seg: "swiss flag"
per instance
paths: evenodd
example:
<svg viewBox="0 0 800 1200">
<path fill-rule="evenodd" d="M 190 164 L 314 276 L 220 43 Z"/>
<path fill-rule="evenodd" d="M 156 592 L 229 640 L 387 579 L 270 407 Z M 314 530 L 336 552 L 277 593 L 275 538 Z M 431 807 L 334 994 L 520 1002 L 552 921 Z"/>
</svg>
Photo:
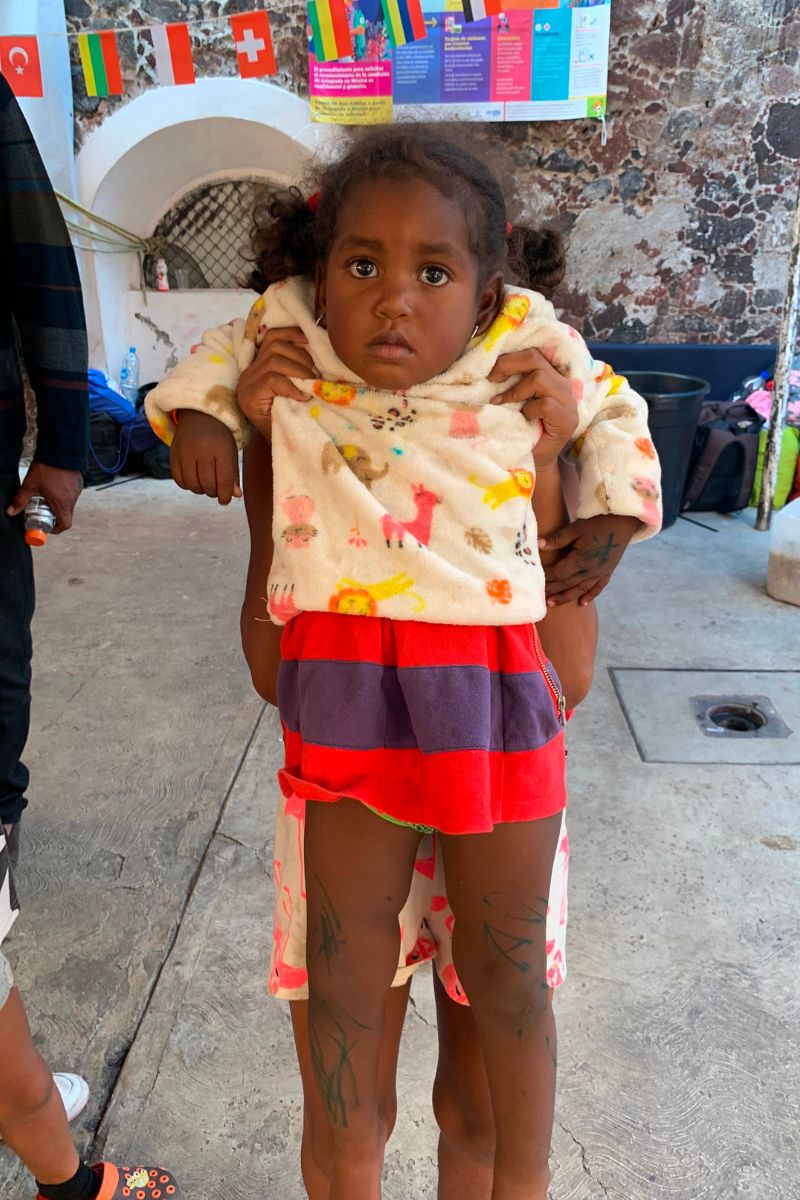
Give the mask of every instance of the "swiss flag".
<svg viewBox="0 0 800 1200">
<path fill-rule="evenodd" d="M 43 97 L 44 93 L 37 37 L 24 35 L 0 37 L 0 71 L 6 79 L 15 95 L 19 97 Z"/>
<path fill-rule="evenodd" d="M 263 10 L 248 13 L 233 15 L 229 18 L 235 44 L 240 74 L 242 78 L 257 77 L 275 74 L 277 70 L 270 29 L 268 14 Z"/>
</svg>

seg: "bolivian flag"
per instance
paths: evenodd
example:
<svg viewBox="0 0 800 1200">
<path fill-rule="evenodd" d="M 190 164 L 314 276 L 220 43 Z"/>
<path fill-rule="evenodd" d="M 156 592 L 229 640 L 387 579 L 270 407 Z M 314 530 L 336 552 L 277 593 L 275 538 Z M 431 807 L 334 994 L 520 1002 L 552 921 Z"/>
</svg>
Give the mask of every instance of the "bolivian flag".
<svg viewBox="0 0 800 1200">
<path fill-rule="evenodd" d="M 97 33 L 80 34 L 78 38 L 80 56 L 88 96 L 97 96 L 120 95 L 124 93 L 115 33 L 109 30 Z"/>
<path fill-rule="evenodd" d="M 352 57 L 354 53 L 346 6 L 344 0 L 309 0 L 308 15 L 315 58 L 320 62 L 329 62 L 344 58 Z"/>
<path fill-rule="evenodd" d="M 425 38 L 427 34 L 427 29 L 422 11 L 420 0 L 381 0 L 387 33 L 392 47 L 395 48 Z"/>
</svg>

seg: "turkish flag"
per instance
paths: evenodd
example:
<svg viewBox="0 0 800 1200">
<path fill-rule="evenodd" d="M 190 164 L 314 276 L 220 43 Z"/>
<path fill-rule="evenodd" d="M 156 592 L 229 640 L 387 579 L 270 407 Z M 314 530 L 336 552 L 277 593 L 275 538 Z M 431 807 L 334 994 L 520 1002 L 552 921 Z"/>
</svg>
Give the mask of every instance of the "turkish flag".
<svg viewBox="0 0 800 1200">
<path fill-rule="evenodd" d="M 38 44 L 36 36 L 0 36 L 0 71 L 6 79 L 15 95 L 19 97 L 43 97 L 44 93 Z"/>
<path fill-rule="evenodd" d="M 277 70 L 270 29 L 268 13 L 262 10 L 248 13 L 233 15 L 229 18 L 235 44 L 240 74 L 242 78 L 257 77 L 275 74 Z"/>
</svg>

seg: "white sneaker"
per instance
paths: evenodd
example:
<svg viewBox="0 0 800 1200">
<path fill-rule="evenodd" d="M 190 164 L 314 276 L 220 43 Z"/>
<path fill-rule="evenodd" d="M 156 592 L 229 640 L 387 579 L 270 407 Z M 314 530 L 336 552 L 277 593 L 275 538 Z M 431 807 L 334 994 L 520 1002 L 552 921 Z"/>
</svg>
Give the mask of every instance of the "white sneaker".
<svg viewBox="0 0 800 1200">
<path fill-rule="evenodd" d="M 74 1120 L 85 1108 L 88 1102 L 90 1093 L 88 1083 L 82 1078 L 76 1074 L 59 1072 L 54 1074 L 53 1078 L 58 1088 L 66 1113 L 68 1121 Z"/>
</svg>

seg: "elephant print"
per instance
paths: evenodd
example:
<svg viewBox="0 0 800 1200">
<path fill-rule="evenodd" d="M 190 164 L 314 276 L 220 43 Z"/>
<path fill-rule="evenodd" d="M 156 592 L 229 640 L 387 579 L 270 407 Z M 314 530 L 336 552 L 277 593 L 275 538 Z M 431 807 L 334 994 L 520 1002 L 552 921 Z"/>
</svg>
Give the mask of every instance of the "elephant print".
<svg viewBox="0 0 800 1200">
<path fill-rule="evenodd" d="M 381 469 L 374 466 L 368 452 L 357 445 L 347 444 L 338 446 L 331 442 L 327 442 L 323 448 L 322 455 L 322 473 L 338 473 L 343 461 L 348 466 L 362 484 L 370 490 L 374 481 L 382 479 L 388 474 L 389 466 L 386 462 Z"/>
</svg>

